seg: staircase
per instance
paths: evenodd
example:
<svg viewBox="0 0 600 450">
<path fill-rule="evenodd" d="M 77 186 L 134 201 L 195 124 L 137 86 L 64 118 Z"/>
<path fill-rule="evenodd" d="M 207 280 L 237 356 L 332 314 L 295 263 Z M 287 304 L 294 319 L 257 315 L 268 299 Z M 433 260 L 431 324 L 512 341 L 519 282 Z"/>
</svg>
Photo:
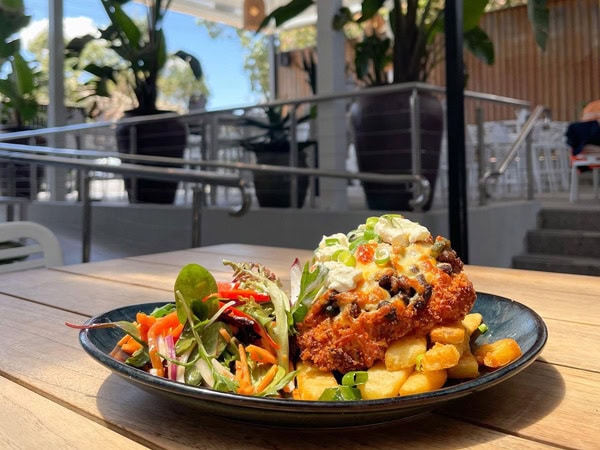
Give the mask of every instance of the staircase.
<svg viewBox="0 0 600 450">
<path fill-rule="evenodd" d="M 513 257 L 513 268 L 600 276 L 600 207 L 555 206 L 542 208 L 538 217 L 538 228 L 527 233 L 526 240 L 526 253 Z"/>
</svg>

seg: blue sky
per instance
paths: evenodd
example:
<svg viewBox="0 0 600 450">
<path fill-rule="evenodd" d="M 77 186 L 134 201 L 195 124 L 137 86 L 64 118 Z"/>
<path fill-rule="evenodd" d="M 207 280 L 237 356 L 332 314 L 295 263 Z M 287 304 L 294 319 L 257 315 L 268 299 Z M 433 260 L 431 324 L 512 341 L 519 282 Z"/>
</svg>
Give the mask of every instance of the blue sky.
<svg viewBox="0 0 600 450">
<path fill-rule="evenodd" d="M 211 39 L 203 28 L 196 25 L 196 18 L 191 16 L 169 11 L 166 17 L 164 27 L 169 51 L 184 50 L 196 56 L 201 62 L 205 76 L 205 81 L 210 91 L 207 108 L 212 109 L 243 105 L 258 101 L 256 95 L 250 91 L 250 85 L 247 74 L 243 71 L 243 52 L 238 43 L 229 39 Z M 87 17 L 100 27 L 104 26 L 109 21 L 99 0 L 63 0 L 64 18 L 71 18 Z M 25 0 L 26 12 L 32 16 L 32 22 L 48 19 L 48 0 Z M 128 11 L 133 11 L 133 15 L 143 16 L 144 6 L 132 3 L 128 7 Z"/>
</svg>

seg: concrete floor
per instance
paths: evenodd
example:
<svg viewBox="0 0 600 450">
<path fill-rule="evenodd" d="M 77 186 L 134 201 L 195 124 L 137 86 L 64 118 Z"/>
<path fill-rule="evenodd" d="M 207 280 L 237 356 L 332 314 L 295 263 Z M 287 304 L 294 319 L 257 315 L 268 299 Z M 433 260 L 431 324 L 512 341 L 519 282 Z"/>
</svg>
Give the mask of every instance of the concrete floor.
<svg viewBox="0 0 600 450">
<path fill-rule="evenodd" d="M 176 236 L 168 237 L 169 225 L 165 224 L 155 230 L 156 239 L 164 243 L 160 245 L 141 242 L 134 233 L 128 237 L 121 237 L 118 241 L 107 236 L 93 237 L 90 261 L 100 261 L 109 259 L 170 250 L 189 247 L 189 242 L 178 240 Z M 45 223 L 56 233 L 64 252 L 65 264 L 74 264 L 82 262 L 82 248 L 81 215 L 77 212 L 70 212 L 71 216 L 60 213 L 58 218 L 51 220 L 47 217 L 42 217 L 30 214 L 30 219 L 41 223 Z M 600 198 L 594 198 L 591 186 L 591 181 L 584 177 L 580 186 L 580 195 L 577 203 L 569 203 L 569 192 L 548 193 L 536 195 L 536 200 L 540 202 L 543 207 L 582 208 L 600 209 Z M 349 186 L 349 209 L 356 211 L 367 211 L 365 206 L 364 195 L 361 188 L 357 186 Z M 443 200 L 437 199 L 434 203 L 434 209 L 442 207 Z M 5 210 L 0 210 L 0 221 L 6 220 Z M 119 193 L 113 200 L 125 201 Z M 179 202 L 185 201 L 184 194 L 180 193 Z M 106 192 L 97 192 L 97 194 L 106 194 Z M 96 234 L 102 231 L 95 230 Z"/>
</svg>

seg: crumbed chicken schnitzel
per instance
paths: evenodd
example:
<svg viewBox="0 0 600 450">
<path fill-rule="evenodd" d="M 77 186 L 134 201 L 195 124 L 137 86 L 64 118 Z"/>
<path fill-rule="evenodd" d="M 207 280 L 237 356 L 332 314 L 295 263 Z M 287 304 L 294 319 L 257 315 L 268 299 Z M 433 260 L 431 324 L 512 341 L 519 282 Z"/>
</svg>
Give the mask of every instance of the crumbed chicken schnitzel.
<svg viewBox="0 0 600 450">
<path fill-rule="evenodd" d="M 471 310 L 476 298 L 475 290 L 463 271 L 463 264 L 448 240 L 441 237 L 434 239 L 426 228 L 399 215 L 389 215 L 373 218 L 346 235 L 340 233 L 324 237 L 315 253 L 314 264 L 322 265 L 328 271 L 324 289 L 312 302 L 304 320 L 297 324 L 297 342 L 301 359 L 322 370 L 345 372 L 369 368 L 377 361 L 383 359 L 387 348 L 393 341 L 410 334 L 425 335 L 435 326 L 454 322 L 461 319 Z"/>
</svg>

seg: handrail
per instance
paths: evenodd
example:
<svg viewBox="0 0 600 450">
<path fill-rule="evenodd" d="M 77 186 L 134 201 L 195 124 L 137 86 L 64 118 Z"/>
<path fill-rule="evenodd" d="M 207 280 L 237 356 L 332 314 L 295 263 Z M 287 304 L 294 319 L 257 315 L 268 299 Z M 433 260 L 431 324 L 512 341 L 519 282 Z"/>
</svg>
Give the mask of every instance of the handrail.
<svg viewBox="0 0 600 450">
<path fill-rule="evenodd" d="M 301 176 L 317 176 L 342 179 L 356 179 L 369 182 L 385 184 L 404 184 L 411 183 L 417 186 L 416 195 L 411 201 L 412 206 L 420 206 L 426 202 L 431 192 L 431 187 L 429 181 L 421 175 L 400 174 L 384 174 L 363 172 L 359 173 L 344 171 L 336 171 L 312 168 L 305 168 L 234 162 L 210 161 L 168 157 L 124 154 L 113 152 L 68 149 L 18 144 L 4 143 L 0 142 L 0 159 L 6 150 L 21 154 L 29 162 L 36 162 L 37 153 L 56 155 L 55 158 L 62 158 L 66 161 L 75 161 L 88 167 L 94 166 L 93 170 L 131 175 L 130 169 L 142 170 L 145 177 L 147 173 L 161 174 L 165 167 L 141 166 L 133 164 L 107 165 L 74 158 L 85 157 L 105 158 L 113 156 L 122 159 L 139 162 L 194 166 L 201 167 L 215 167 L 278 174 L 285 174 Z M 188 181 L 195 182 L 191 179 L 166 175 L 168 180 Z M 203 172 L 206 177 L 216 172 Z M 177 169 L 179 173 L 187 169 Z M 119 169 L 126 165 L 126 170 Z M 152 172 L 144 172 L 152 169 Z"/>
<path fill-rule="evenodd" d="M 179 181 L 220 185 L 239 188 L 242 194 L 242 206 L 230 214 L 236 216 L 244 215 L 250 208 L 251 200 L 244 180 L 235 175 L 204 171 L 196 169 L 171 168 L 123 163 L 116 165 L 102 164 L 82 157 L 107 157 L 106 152 L 53 148 L 0 142 L 0 160 L 5 160 L 29 163 L 39 163 L 47 165 L 67 167 L 85 171 L 82 181 L 83 216 L 82 261 L 87 263 L 90 257 L 91 237 L 91 200 L 89 195 L 90 171 L 110 172 L 123 175 L 138 176 L 166 181 Z M 139 161 L 168 163 L 182 165 L 224 167 L 265 172 L 352 179 L 357 179 L 378 183 L 412 183 L 415 188 L 415 194 L 410 204 L 417 207 L 426 202 L 431 192 L 430 182 L 422 175 L 398 175 L 367 173 L 341 172 L 307 168 L 299 168 L 243 163 L 227 163 L 216 161 L 201 161 L 178 158 L 118 154 L 119 158 Z M 200 217 L 199 213 L 202 203 L 201 195 L 198 189 L 194 189 L 192 204 L 192 247 L 200 245 Z"/>
<path fill-rule="evenodd" d="M 360 90 L 314 95 L 288 100 L 278 100 L 252 105 L 237 106 L 208 111 L 193 111 L 183 115 L 179 115 L 175 113 L 164 113 L 146 116 L 122 118 L 117 121 L 79 124 L 62 126 L 42 129 L 0 134 L 0 142 L 21 138 L 110 127 L 114 127 L 118 125 L 143 123 L 163 120 L 170 117 L 178 117 L 184 121 L 190 122 L 204 116 L 219 119 L 219 115 L 229 114 L 231 118 L 238 116 L 239 112 L 260 108 L 290 105 L 294 108 L 302 104 L 312 104 L 371 95 L 378 95 L 396 92 L 411 92 L 417 100 L 411 102 L 411 116 L 415 119 L 418 106 L 418 92 L 422 91 L 445 94 L 445 87 L 419 82 L 411 82 L 377 87 Z M 429 184 L 421 175 L 419 144 L 414 132 L 418 127 L 414 120 L 411 126 L 413 139 L 411 144 L 412 172 L 410 179 L 400 179 L 397 183 L 411 182 L 418 183 L 422 193 L 429 189 Z M 465 99 L 473 99 L 528 108 L 532 106 L 530 102 L 507 97 L 470 91 L 465 91 L 464 95 Z M 294 205 L 297 186 L 296 175 L 320 175 L 315 173 L 296 171 L 297 167 L 292 167 L 292 171 L 288 172 L 292 179 L 292 188 L 289 195 Z M 350 177 L 342 174 L 341 178 L 349 178 L 367 181 L 379 182 L 381 175 L 377 175 L 377 179 L 372 179 L 368 176 L 364 178 L 357 174 Z M 412 199 L 412 206 L 418 207 L 426 202 L 418 192 L 417 197 Z M 268 172 L 284 172 L 280 169 L 274 169 L 257 166 L 249 170 Z M 291 155 L 296 154 L 298 142 L 292 138 L 290 144 Z M 290 129 L 290 136 L 296 136 L 297 122 L 293 120 Z M 215 161 L 212 167 L 228 167 Z M 390 178 L 380 182 L 395 183 Z M 119 154 L 117 158 L 124 159 L 124 155 Z M 132 161 L 141 159 L 128 158 Z M 214 156 L 213 150 L 208 153 Z M 210 167 L 205 162 L 204 167 Z M 323 176 L 336 176 L 323 174 Z"/>
<path fill-rule="evenodd" d="M 45 135 L 112 127 L 118 125 L 133 124 L 164 120 L 168 118 L 177 117 L 184 120 L 196 118 L 202 116 L 209 116 L 255 109 L 288 105 L 312 104 L 357 97 L 392 93 L 397 92 L 424 91 L 445 94 L 445 87 L 421 82 L 411 82 L 369 88 L 365 89 L 327 94 L 319 94 L 291 99 L 277 100 L 251 105 L 242 105 L 206 111 L 191 111 L 185 114 L 165 113 L 136 117 L 121 118 L 120 120 L 77 124 L 8 133 L 0 133 L 0 142 L 15 139 Z M 466 90 L 464 94 L 465 99 L 479 100 L 527 108 L 532 106 L 530 102 L 509 97 Z"/>
<path fill-rule="evenodd" d="M 1 147 L 20 146 L 16 144 L 9 144 L 3 143 L 0 148 L 0 160 L 4 160 L 28 163 L 41 163 L 46 165 L 73 168 L 84 171 L 82 191 L 83 213 L 82 262 L 88 262 L 90 257 L 91 237 L 91 200 L 89 194 L 90 171 L 110 172 L 125 175 L 136 176 L 165 181 L 184 181 L 205 184 L 221 185 L 240 189 L 242 202 L 239 208 L 231 211 L 230 214 L 234 216 L 241 216 L 248 212 L 251 204 L 251 199 L 245 181 L 238 176 L 230 174 L 221 174 L 193 169 L 156 167 L 125 163 L 118 165 L 107 165 L 88 160 L 71 157 L 46 155 L 30 154 L 17 150 L 6 150 Z M 200 245 L 200 216 L 199 211 L 202 202 L 195 199 L 193 203 L 192 224 L 192 247 Z M 52 154 L 52 149 L 45 148 L 45 152 Z M 194 196 L 200 196 L 198 192 L 194 190 Z"/>
<path fill-rule="evenodd" d="M 483 205 L 485 202 L 485 198 L 489 198 L 490 194 L 488 190 L 489 182 L 492 178 L 497 178 L 504 174 L 517 155 L 523 143 L 527 142 L 528 168 L 527 174 L 528 176 L 528 198 L 533 198 L 532 181 L 532 175 L 531 171 L 532 167 L 531 156 L 531 134 L 538 120 L 545 114 L 549 115 L 549 109 L 541 105 L 537 105 L 526 121 L 519 133 L 516 139 L 500 164 L 496 170 L 487 170 L 480 179 L 481 192 L 485 194 L 481 196 L 480 201 Z"/>
</svg>

